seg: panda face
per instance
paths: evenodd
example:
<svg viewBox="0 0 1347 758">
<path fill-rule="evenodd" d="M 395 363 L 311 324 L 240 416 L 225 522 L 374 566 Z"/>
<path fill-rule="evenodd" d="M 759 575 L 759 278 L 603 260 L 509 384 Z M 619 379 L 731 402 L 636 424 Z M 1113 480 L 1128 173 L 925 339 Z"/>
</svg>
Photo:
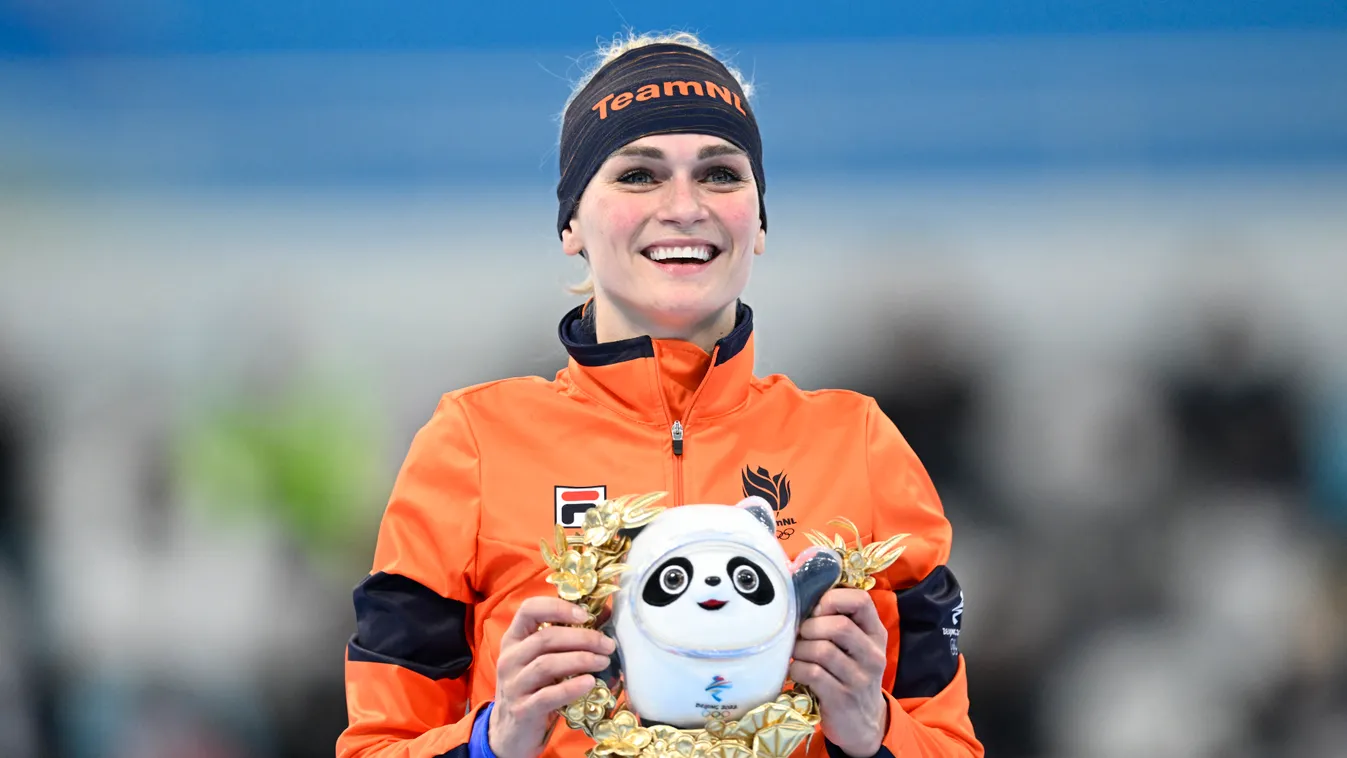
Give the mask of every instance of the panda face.
<svg viewBox="0 0 1347 758">
<path fill-rule="evenodd" d="M 697 602 L 699 608 L 712 612 L 723 610 L 730 602 L 728 589 L 733 589 L 742 599 L 759 606 L 769 605 L 775 598 L 776 591 L 765 570 L 749 558 L 737 555 L 729 559 L 723 570 L 705 577 L 698 577 L 690 560 L 682 556 L 670 558 L 658 567 L 647 580 L 642 592 L 642 601 L 650 606 L 665 607 L 677 601 L 699 579 L 712 588 L 724 588 L 719 592 L 708 593 L 716 596 Z"/>
<path fill-rule="evenodd" d="M 649 635 L 674 647 L 723 652 L 748 648 L 771 641 L 787 621 L 789 601 L 786 580 L 766 558 L 740 545 L 700 543 L 680 548 L 655 563 L 645 575 L 638 594 L 633 598 L 637 620 Z"/>
</svg>

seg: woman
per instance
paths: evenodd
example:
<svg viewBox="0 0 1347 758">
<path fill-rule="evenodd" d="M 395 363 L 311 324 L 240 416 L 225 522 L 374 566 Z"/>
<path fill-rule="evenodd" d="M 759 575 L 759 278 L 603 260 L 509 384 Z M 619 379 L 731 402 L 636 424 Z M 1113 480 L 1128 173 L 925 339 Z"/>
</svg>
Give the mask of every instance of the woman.
<svg viewBox="0 0 1347 758">
<path fill-rule="evenodd" d="M 526 758 L 581 755 L 592 744 L 580 731 L 555 727 L 557 709 L 587 693 L 614 648 L 611 640 L 597 631 L 551 625 L 583 620 L 576 607 L 557 598 L 537 546 L 558 524 L 575 527 L 594 500 L 630 493 L 669 491 L 667 506 L 697 502 L 733 504 L 751 493 L 765 497 L 777 512 L 780 542 L 792 558 L 808 545 L 805 533 L 842 514 L 855 522 L 868 542 L 907 532 L 906 551 L 869 592 L 834 588 L 802 626 L 789 676 L 817 693 L 822 720 L 812 752 L 832 755 L 981 756 L 970 722 L 963 660 L 956 649 L 963 595 L 946 567 L 952 532 L 926 473 L 907 444 L 870 398 L 843 391 L 803 392 L 781 376 L 753 377 L 753 312 L 737 300 L 765 243 L 764 178 L 759 134 L 743 82 L 691 35 L 631 39 L 611 50 L 567 105 L 561 137 L 558 230 L 564 252 L 588 261 L 593 297 L 563 317 L 558 334 L 571 359 L 554 380 L 515 378 L 448 393 L 412 444 L 383 518 L 372 572 L 354 591 L 358 628 L 347 649 L 349 725 L 337 744 L 344 758 Z"/>
</svg>

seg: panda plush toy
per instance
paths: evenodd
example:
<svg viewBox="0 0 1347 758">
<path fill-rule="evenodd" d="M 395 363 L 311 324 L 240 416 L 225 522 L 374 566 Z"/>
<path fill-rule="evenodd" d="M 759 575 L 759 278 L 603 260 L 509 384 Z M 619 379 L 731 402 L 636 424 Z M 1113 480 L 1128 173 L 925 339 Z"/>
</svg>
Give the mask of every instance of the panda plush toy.
<svg viewBox="0 0 1347 758">
<path fill-rule="evenodd" d="M 620 671 L 630 707 L 647 724 L 665 724 L 680 728 L 701 728 L 709 717 L 730 720 L 780 695 L 801 621 L 810 615 L 822 595 L 835 584 L 841 573 L 840 557 L 829 549 L 811 545 L 792 564 L 776 538 L 774 515 L 766 501 L 752 496 L 736 505 L 687 505 L 664 511 L 634 537 L 625 563 L 630 567 L 622 578 L 605 631 L 616 639 L 618 648 L 606 677 L 613 684 Z"/>
</svg>

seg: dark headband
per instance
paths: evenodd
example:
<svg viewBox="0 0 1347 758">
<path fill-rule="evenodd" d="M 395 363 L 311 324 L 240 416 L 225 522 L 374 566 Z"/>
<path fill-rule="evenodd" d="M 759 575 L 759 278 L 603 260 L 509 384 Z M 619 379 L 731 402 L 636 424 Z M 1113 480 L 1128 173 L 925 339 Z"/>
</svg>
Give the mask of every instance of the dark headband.
<svg viewBox="0 0 1347 758">
<path fill-rule="evenodd" d="M 566 228 L 589 181 L 613 152 L 636 139 L 655 134 L 698 133 L 722 138 L 747 152 L 757 185 L 762 225 L 766 227 L 761 141 L 757 123 L 744 93 L 731 73 L 715 58 L 693 48 L 677 44 L 657 44 L 630 50 L 603 67 L 574 99 L 565 113 L 560 147 L 560 177 L 557 189 L 559 203 L 558 234 Z"/>
</svg>

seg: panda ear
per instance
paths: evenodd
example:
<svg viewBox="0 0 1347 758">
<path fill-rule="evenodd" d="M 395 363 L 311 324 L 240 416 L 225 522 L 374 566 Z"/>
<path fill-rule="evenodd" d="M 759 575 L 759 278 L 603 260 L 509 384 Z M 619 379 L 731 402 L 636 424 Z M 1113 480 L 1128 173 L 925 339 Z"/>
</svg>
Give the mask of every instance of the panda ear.
<svg viewBox="0 0 1347 758">
<path fill-rule="evenodd" d="M 773 511 L 767 501 L 758 496 L 750 496 L 739 502 L 735 507 L 746 510 L 762 523 L 767 530 L 775 537 L 776 531 L 776 524 Z"/>
<path fill-rule="evenodd" d="M 834 550 L 820 546 L 812 546 L 803 550 L 792 564 L 792 580 L 795 586 L 799 616 L 798 621 L 802 622 L 812 614 L 822 595 L 835 586 L 842 573 L 841 559 Z"/>
</svg>

